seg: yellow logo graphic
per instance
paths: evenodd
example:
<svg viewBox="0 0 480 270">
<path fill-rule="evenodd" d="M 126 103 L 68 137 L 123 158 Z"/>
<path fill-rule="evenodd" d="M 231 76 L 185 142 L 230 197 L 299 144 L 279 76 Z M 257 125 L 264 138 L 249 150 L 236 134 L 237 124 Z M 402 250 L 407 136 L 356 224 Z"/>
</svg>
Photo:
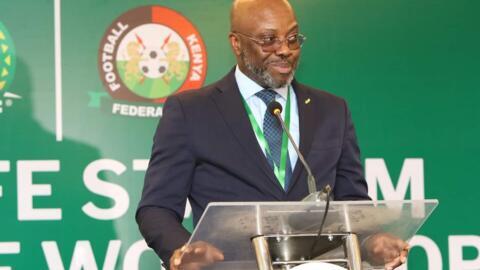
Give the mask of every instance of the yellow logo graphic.
<svg viewBox="0 0 480 270">
<path fill-rule="evenodd" d="M 11 84 L 14 78 L 15 68 L 15 50 L 13 42 L 5 26 L 0 22 L 0 113 L 4 113 L 4 108 L 12 106 L 15 99 L 20 99 L 21 97 L 15 94 L 8 92 L 7 91 Z"/>
</svg>

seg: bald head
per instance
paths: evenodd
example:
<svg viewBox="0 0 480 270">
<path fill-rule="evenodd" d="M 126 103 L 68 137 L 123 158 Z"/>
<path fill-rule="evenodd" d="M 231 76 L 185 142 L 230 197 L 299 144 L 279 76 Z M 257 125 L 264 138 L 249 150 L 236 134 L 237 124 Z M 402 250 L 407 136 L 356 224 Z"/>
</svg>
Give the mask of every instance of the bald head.
<svg viewBox="0 0 480 270">
<path fill-rule="evenodd" d="M 234 53 L 236 57 L 238 66 L 241 71 L 260 86 L 273 89 L 280 88 L 289 84 L 293 79 L 294 74 L 298 61 L 300 53 L 300 47 L 297 42 L 299 33 L 299 27 L 293 10 L 290 4 L 287 0 L 234 0 L 231 12 L 231 31 L 229 35 L 229 39 Z"/>
<path fill-rule="evenodd" d="M 231 9 L 231 31 L 236 32 L 245 32 L 250 33 L 255 30 L 257 23 L 266 21 L 273 19 L 277 16 L 286 16 L 296 21 L 295 15 L 290 3 L 286 0 L 234 0 Z"/>
</svg>

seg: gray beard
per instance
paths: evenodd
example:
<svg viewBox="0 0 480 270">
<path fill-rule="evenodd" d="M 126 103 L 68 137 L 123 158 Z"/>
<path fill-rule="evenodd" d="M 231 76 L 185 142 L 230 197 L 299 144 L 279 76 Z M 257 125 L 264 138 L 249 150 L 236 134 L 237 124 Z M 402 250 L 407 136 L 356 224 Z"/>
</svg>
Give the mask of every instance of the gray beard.
<svg viewBox="0 0 480 270">
<path fill-rule="evenodd" d="M 267 71 L 266 68 L 258 67 L 253 65 L 249 59 L 244 51 L 241 52 L 240 56 L 246 67 L 249 71 L 257 76 L 261 81 L 261 86 L 267 86 L 268 88 L 275 89 L 282 88 L 288 86 L 293 80 L 295 72 L 294 68 L 286 81 L 284 82 L 275 80 Z"/>
</svg>

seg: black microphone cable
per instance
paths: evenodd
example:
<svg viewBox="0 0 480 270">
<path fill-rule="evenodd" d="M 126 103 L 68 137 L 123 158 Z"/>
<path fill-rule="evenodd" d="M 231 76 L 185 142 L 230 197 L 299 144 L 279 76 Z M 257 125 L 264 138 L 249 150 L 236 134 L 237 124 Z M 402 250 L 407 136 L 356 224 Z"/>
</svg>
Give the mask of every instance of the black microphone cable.
<svg viewBox="0 0 480 270">
<path fill-rule="evenodd" d="M 309 260 L 313 259 L 313 254 L 314 250 L 318 243 L 320 239 L 323 229 L 325 223 L 329 208 L 329 206 L 331 198 L 330 193 L 331 195 L 331 189 L 330 185 L 326 185 L 322 191 L 326 194 L 326 203 L 324 212 L 322 220 L 316 237 L 310 249 Z"/>
</svg>

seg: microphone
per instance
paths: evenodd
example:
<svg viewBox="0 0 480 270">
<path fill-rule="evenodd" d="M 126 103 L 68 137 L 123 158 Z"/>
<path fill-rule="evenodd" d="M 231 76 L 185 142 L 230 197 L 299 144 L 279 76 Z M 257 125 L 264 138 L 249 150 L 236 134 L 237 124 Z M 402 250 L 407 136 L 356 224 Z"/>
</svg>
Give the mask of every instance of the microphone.
<svg viewBox="0 0 480 270">
<path fill-rule="evenodd" d="M 321 192 L 317 191 L 316 183 L 314 175 L 313 175 L 310 167 L 303 156 L 293 138 L 281 116 L 283 109 L 280 103 L 276 101 L 272 101 L 267 107 L 267 109 L 271 114 L 275 116 L 280 123 L 282 128 L 285 132 L 289 140 L 293 146 L 297 154 L 299 159 L 307 172 L 307 180 L 309 195 L 301 201 L 326 201 L 329 197 L 331 189 L 330 185 L 325 186 Z"/>
</svg>

